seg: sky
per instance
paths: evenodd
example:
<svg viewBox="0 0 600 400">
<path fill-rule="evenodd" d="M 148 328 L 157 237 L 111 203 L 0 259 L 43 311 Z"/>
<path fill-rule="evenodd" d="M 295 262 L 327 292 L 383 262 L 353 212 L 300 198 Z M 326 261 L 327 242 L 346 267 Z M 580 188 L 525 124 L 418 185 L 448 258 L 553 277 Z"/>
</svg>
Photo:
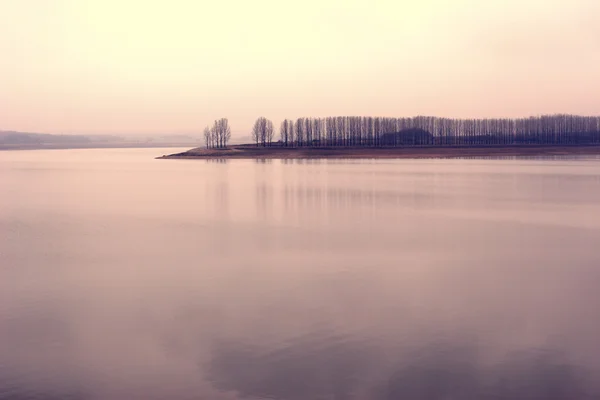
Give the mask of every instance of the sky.
<svg viewBox="0 0 600 400">
<path fill-rule="evenodd" d="M 558 113 L 600 115 L 600 0 L 301 0 L 0 0 L 0 130 L 57 133 L 194 134 L 219 117 L 228 117 L 235 136 L 247 135 L 256 117 L 265 116 L 277 124 L 283 119 L 309 116 L 356 115 L 403 117 L 426 115 L 461 118 L 492 117 L 514 117 Z"/>
</svg>

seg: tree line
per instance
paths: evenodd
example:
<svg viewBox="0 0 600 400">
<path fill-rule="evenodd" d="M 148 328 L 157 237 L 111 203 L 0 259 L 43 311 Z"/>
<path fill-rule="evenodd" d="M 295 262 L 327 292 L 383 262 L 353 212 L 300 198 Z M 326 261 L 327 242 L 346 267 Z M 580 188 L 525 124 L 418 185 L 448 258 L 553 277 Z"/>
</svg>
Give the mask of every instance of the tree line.
<svg viewBox="0 0 600 400">
<path fill-rule="evenodd" d="M 412 146 L 436 145 L 442 146 L 510 145 L 515 144 L 600 144 L 600 117 L 590 117 L 561 114 L 526 118 L 504 119 L 456 119 L 420 116 L 409 118 L 365 117 L 353 116 L 287 119 L 281 122 L 279 130 L 279 141 L 276 145 L 285 146 Z M 273 122 L 261 116 L 255 123 L 252 130 L 252 136 L 257 146 L 272 146 L 273 130 Z"/>
<path fill-rule="evenodd" d="M 523 118 L 485 119 L 456 119 L 422 116 L 404 118 L 345 116 L 318 118 L 307 117 L 282 120 L 279 129 L 279 140 L 274 144 L 275 131 L 273 122 L 265 117 L 259 117 L 252 126 L 251 135 L 253 142 L 256 146 L 284 146 L 293 147 L 316 146 L 390 147 L 410 146 L 467 146 L 544 144 L 548 145 L 589 144 L 600 144 L 600 117 L 592 117 L 562 114 Z M 231 136 L 231 130 L 227 118 L 221 118 L 203 130 L 206 148 L 226 148 Z"/>
</svg>

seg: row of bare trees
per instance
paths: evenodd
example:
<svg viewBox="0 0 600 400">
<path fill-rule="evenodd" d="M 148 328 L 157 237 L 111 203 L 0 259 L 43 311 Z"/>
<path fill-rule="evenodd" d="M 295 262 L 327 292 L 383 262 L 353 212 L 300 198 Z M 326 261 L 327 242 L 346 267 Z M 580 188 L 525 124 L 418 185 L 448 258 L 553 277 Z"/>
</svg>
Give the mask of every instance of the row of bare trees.
<svg viewBox="0 0 600 400">
<path fill-rule="evenodd" d="M 531 144 L 600 144 L 600 117 L 589 117 L 561 114 L 536 117 L 509 119 L 455 119 L 421 116 L 409 118 L 352 117 L 302 118 L 295 120 L 285 120 L 281 123 L 279 132 L 280 138 L 278 145 L 287 146 L 421 146 L 429 145 L 456 146 Z M 273 134 L 273 122 L 261 116 L 255 123 L 252 130 L 252 136 L 256 145 L 268 146 L 272 144 Z"/>
<path fill-rule="evenodd" d="M 204 128 L 203 134 L 205 142 L 207 148 L 225 148 L 227 144 L 231 138 L 231 129 L 228 122 L 228 118 L 223 118 L 214 121 L 211 127 L 208 126 Z"/>
</svg>

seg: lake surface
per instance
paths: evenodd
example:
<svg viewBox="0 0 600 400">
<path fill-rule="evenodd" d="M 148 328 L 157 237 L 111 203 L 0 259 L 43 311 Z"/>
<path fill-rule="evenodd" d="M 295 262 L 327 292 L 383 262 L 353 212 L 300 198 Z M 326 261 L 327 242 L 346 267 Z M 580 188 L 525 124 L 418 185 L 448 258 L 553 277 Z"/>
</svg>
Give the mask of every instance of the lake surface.
<svg viewBox="0 0 600 400">
<path fill-rule="evenodd" d="M 156 160 L 152 158 L 178 149 L 102 149 L 0 152 L 0 399 L 171 399 L 446 399 L 600 399 L 600 158 L 479 160 L 407 160 L 255 161 Z"/>
</svg>

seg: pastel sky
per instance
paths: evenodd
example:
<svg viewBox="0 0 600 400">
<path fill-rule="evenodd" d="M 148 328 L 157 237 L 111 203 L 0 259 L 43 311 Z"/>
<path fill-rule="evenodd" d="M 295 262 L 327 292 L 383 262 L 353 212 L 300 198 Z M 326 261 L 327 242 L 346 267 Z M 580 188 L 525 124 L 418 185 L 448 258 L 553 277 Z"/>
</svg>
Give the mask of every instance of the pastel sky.
<svg viewBox="0 0 600 400">
<path fill-rule="evenodd" d="M 236 135 L 247 134 L 255 118 L 264 115 L 278 124 L 282 118 L 335 115 L 484 117 L 523 116 L 561 112 L 594 115 L 600 114 L 600 0 L 301 0 L 0 0 L 0 130 L 58 133 L 195 133 L 216 118 L 228 117 Z"/>
</svg>

